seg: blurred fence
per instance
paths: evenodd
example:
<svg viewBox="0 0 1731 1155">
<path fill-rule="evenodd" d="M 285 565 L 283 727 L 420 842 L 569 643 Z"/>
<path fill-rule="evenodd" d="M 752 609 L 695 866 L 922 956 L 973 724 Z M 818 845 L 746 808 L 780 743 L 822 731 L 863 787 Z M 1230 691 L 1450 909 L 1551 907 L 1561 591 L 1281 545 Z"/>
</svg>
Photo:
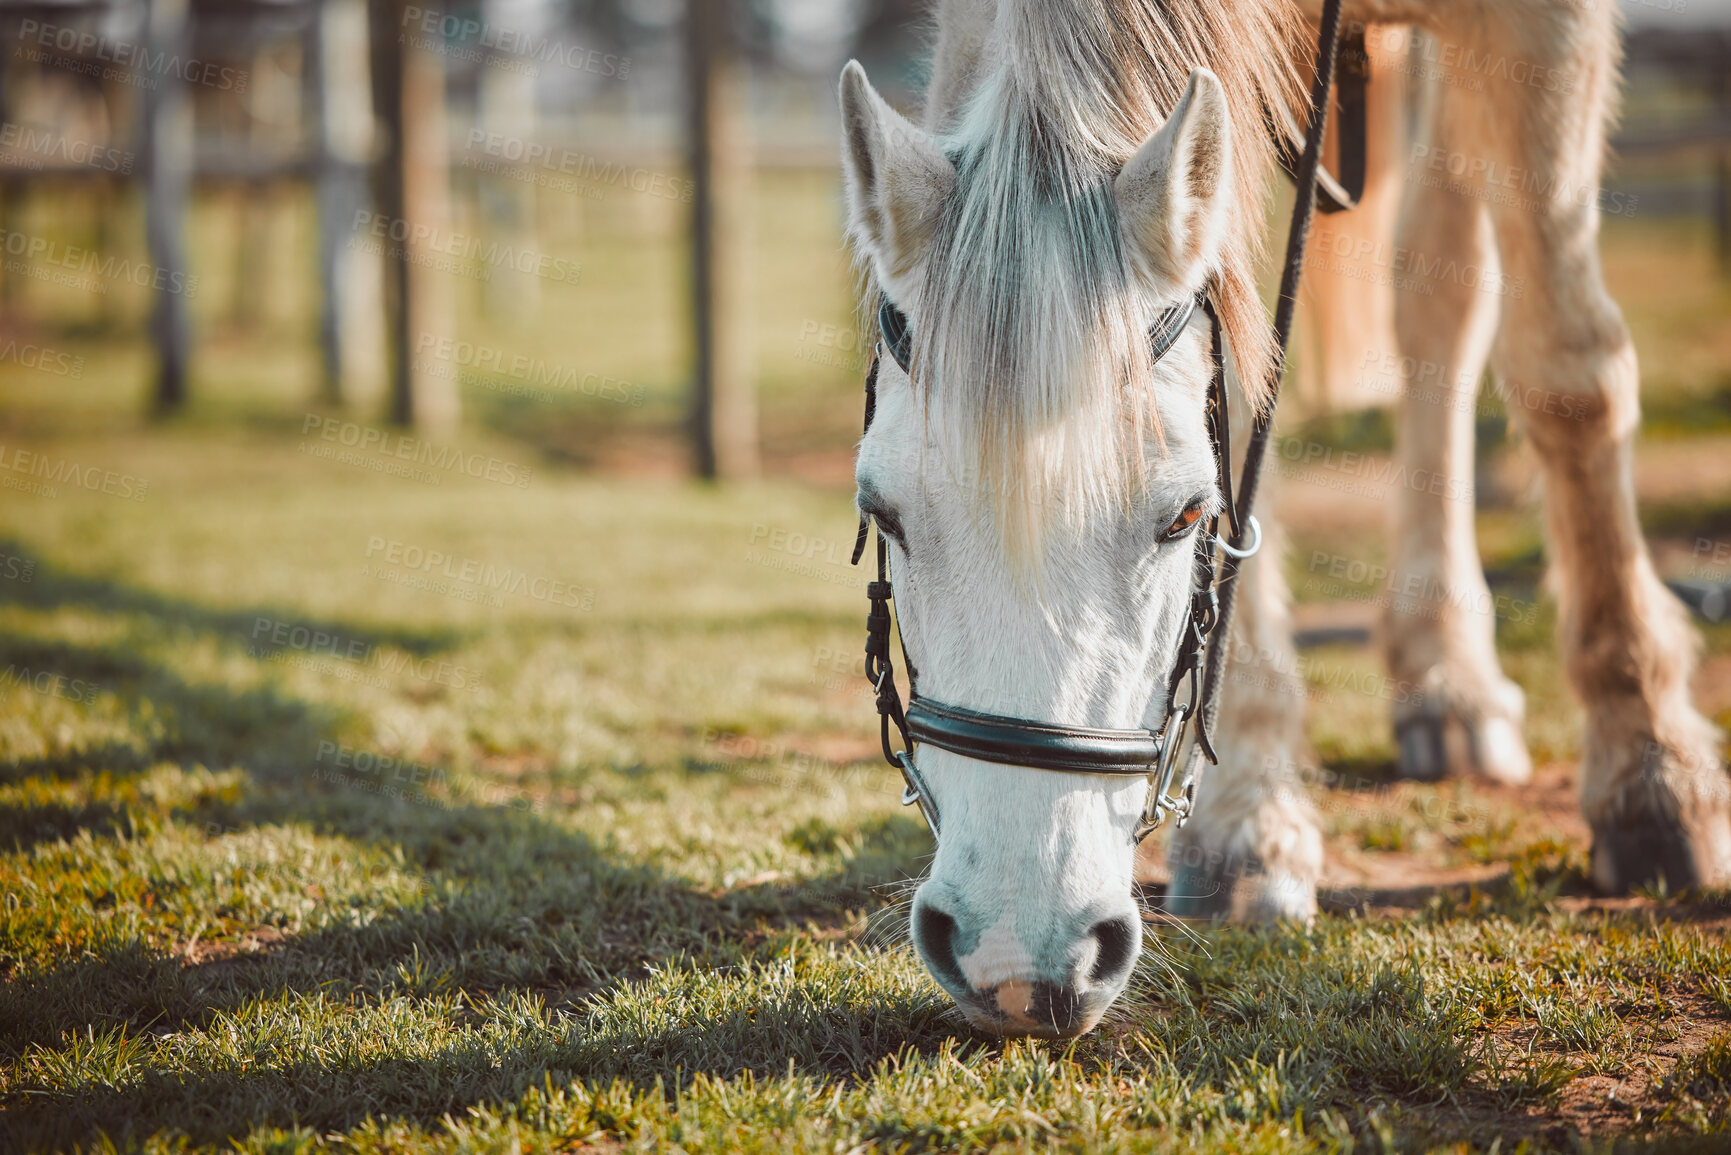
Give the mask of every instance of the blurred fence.
<svg viewBox="0 0 1731 1155">
<path fill-rule="evenodd" d="M 1706 213 L 1714 222 L 1721 269 L 1731 277 L 1731 27 L 1676 28 L 1648 26 L 1634 29 L 1626 40 L 1625 81 L 1642 104 L 1626 120 L 1613 144 L 1615 154 L 1629 162 L 1679 161 L 1698 175 L 1697 179 L 1657 185 L 1644 198 L 1648 212 L 1679 214 Z"/>
<path fill-rule="evenodd" d="M 448 428 L 458 419 L 458 381 L 411 356 L 418 342 L 456 336 L 462 307 L 451 289 L 451 272 L 472 270 L 488 309 L 533 315 L 541 294 L 577 276 L 569 257 L 537 236 L 538 201 L 554 191 L 570 196 L 615 183 L 674 206 L 690 297 L 665 303 L 689 328 L 688 411 L 694 466 L 705 475 L 748 475 L 757 463 L 750 239 L 753 174 L 775 164 L 834 169 L 828 64 L 786 91 L 765 79 L 774 68 L 749 50 L 758 7 L 713 1 L 666 9 L 663 33 L 631 52 L 597 14 L 612 8 L 509 0 L 430 6 L 386 0 L 43 0 L 0 4 L 0 314 L 13 309 L 21 280 L 130 284 L 148 293 L 157 408 L 171 411 L 186 401 L 199 276 L 188 239 L 188 212 L 195 189 L 239 189 L 252 199 L 283 184 L 310 187 L 316 207 L 317 330 L 324 400 L 354 404 L 350 383 L 381 358 L 391 419 L 429 430 Z M 1619 187 L 1638 191 L 1642 215 L 1707 214 L 1716 222 L 1719 254 L 1731 270 L 1731 29 L 1648 23 L 1629 34 L 1630 115 L 1616 142 Z M 78 245 L 25 219 L 20 207 L 28 196 L 64 197 L 91 217 Z M 870 24 L 851 25 L 833 52 L 892 53 L 887 86 L 913 69 L 909 41 L 872 40 Z M 237 303 L 275 291 L 248 235 L 235 250 Z M 777 100 L 809 113 L 797 139 L 768 130 Z M 133 225 L 130 213 L 143 216 L 144 258 L 115 239 Z M 908 3 L 879 4 L 877 21 L 909 25 Z M 807 0 L 811 11 L 861 7 Z M 261 208 L 247 230 L 266 228 Z"/>
</svg>

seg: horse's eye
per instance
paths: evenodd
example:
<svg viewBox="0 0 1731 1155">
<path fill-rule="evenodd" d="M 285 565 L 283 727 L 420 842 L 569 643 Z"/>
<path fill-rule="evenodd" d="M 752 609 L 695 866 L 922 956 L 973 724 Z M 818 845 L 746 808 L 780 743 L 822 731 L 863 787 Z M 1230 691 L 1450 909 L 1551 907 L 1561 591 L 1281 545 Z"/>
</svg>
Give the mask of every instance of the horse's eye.
<svg viewBox="0 0 1731 1155">
<path fill-rule="evenodd" d="M 1158 540 L 1163 543 L 1168 542 L 1185 533 L 1201 520 L 1206 503 L 1199 500 L 1187 507 L 1178 517 L 1160 536 Z"/>
</svg>

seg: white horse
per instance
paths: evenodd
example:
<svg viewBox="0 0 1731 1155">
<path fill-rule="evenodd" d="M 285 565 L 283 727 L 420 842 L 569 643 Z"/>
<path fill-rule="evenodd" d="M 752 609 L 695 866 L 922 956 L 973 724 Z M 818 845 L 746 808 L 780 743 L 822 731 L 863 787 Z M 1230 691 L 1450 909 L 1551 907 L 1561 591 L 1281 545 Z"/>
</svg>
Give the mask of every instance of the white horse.
<svg viewBox="0 0 1731 1155">
<path fill-rule="evenodd" d="M 1295 60 L 1308 57 L 1307 13 L 1283 0 L 938 0 L 938 48 L 922 126 L 900 117 L 850 63 L 840 85 L 850 237 L 873 283 L 906 313 L 914 339 L 911 374 L 882 359 L 874 420 L 857 454 L 858 505 L 889 535 L 901 629 L 923 695 L 975 710 L 1083 727 L 1158 727 L 1166 708 L 1166 676 L 1188 608 L 1194 535 L 1220 502 L 1203 415 L 1211 362 L 1202 318 L 1154 365 L 1145 332 L 1162 310 L 1206 288 L 1223 322 L 1237 394 L 1261 405 L 1273 353 L 1255 279 L 1271 154 L 1264 109 L 1303 105 Z M 1581 779 L 1597 883 L 1612 890 L 1663 877 L 1674 887 L 1731 881 L 1731 825 L 1715 730 L 1691 705 L 1687 688 L 1695 641 L 1678 605 L 1657 580 L 1635 520 L 1628 453 L 1638 417 L 1635 354 L 1596 260 L 1597 207 L 1570 190 L 1596 187 L 1619 55 L 1614 5 L 1522 0 L 1346 0 L 1345 20 L 1417 25 L 1459 53 L 1500 54 L 1570 77 L 1568 86 L 1431 84 L 1422 120 L 1430 144 L 1539 174 L 1547 201 L 1538 213 L 1449 185 L 1414 185 L 1397 215 L 1400 245 L 1472 257 L 1524 283 L 1517 300 L 1447 284 L 1397 304 L 1398 352 L 1452 367 L 1451 388 L 1471 392 L 1488 357 L 1502 380 L 1568 398 L 1570 406 L 1509 405 L 1543 462 L 1563 652 L 1588 719 Z M 997 1033 L 1081 1034 L 1125 988 L 1141 942 L 1132 833 L 1145 793 L 1141 781 L 995 765 L 925 746 L 919 765 L 943 818 L 939 849 L 912 906 L 911 936 L 928 969 L 978 1027 Z M 1227 914 L 1258 918 L 1310 918 L 1324 857 L 1316 819 L 1291 770 L 1303 736 L 1284 585 L 1273 545 L 1243 572 L 1232 649 L 1256 668 L 1228 672 L 1216 738 L 1222 761 L 1204 774 L 1194 817 L 1170 842 L 1175 910 Z M 1426 575 L 1425 594 L 1391 621 L 1391 672 L 1435 691 L 1400 724 L 1409 770 L 1437 771 L 1437 760 L 1511 782 L 1528 776 L 1520 691 L 1500 673 L 1481 597 L 1471 507 L 1425 491 L 1401 500 L 1393 565 Z M 1470 479 L 1470 405 L 1405 407 L 1403 462 Z"/>
</svg>

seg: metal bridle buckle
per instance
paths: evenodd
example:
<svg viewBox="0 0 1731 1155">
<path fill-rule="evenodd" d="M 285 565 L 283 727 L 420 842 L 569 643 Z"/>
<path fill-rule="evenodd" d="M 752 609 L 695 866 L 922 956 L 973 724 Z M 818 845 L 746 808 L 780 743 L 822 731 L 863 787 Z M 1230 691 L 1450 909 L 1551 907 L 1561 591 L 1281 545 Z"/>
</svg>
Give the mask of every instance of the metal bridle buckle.
<svg viewBox="0 0 1731 1155">
<path fill-rule="evenodd" d="M 1251 535 L 1251 541 L 1246 547 L 1239 549 L 1230 544 L 1223 536 L 1216 535 L 1216 543 L 1223 553 L 1239 561 L 1246 560 L 1259 552 L 1263 539 L 1262 531 L 1258 520 L 1253 513 L 1248 517 L 1246 525 Z"/>
<path fill-rule="evenodd" d="M 1191 717 L 1193 703 L 1185 702 L 1178 706 L 1174 714 L 1168 721 L 1163 738 L 1160 756 L 1148 775 L 1149 793 L 1141 815 L 1133 831 L 1133 844 L 1139 844 L 1154 830 L 1163 825 L 1167 814 L 1176 815 L 1176 826 L 1180 830 L 1189 817 L 1194 799 L 1195 785 L 1194 776 L 1187 773 L 1180 798 L 1169 794 L 1185 744 L 1182 739 Z M 1186 758 L 1186 770 L 1190 760 Z"/>
<path fill-rule="evenodd" d="M 918 803 L 935 838 L 939 832 L 939 817 L 937 807 L 914 762 L 911 751 L 905 749 L 897 752 L 897 759 L 904 778 L 905 786 L 900 802 L 904 807 Z"/>
</svg>

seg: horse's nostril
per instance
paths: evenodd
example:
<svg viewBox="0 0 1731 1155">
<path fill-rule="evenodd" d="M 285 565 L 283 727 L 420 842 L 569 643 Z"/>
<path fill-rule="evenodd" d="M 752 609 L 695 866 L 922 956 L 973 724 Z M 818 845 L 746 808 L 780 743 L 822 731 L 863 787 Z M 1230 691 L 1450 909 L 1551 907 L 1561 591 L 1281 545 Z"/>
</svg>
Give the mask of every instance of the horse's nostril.
<svg viewBox="0 0 1731 1155">
<path fill-rule="evenodd" d="M 1071 1036 L 1092 1025 L 1081 994 L 1070 987 L 1043 982 L 1034 986 L 1031 1017 L 1043 1027 L 1047 1026 L 1059 1036 Z"/>
<path fill-rule="evenodd" d="M 1141 924 L 1131 915 L 1101 921 L 1091 928 L 1090 933 L 1098 942 L 1098 953 L 1089 976 L 1090 982 L 1098 984 L 1111 983 L 1122 977 L 1134 962 Z"/>
<path fill-rule="evenodd" d="M 968 985 L 961 972 L 955 950 L 956 922 L 953 917 L 929 903 L 916 902 L 911 936 L 933 975 L 951 984 L 957 989 L 965 989 Z"/>
</svg>

